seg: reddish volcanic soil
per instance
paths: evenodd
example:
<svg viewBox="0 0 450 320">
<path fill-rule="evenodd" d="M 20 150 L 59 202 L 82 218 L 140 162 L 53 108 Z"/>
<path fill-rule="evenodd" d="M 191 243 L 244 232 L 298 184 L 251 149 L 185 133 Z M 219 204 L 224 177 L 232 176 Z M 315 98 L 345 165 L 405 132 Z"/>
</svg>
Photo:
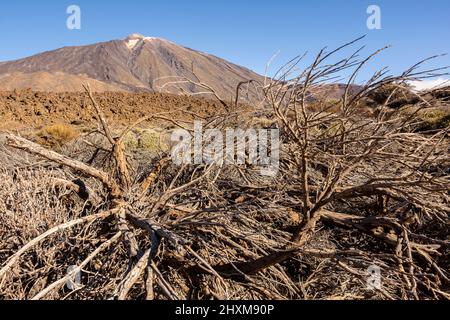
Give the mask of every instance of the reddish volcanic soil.
<svg viewBox="0 0 450 320">
<path fill-rule="evenodd" d="M 16 91 L 10 92 L 0 92 L 0 130 L 6 130 L 30 128 L 38 128 L 42 126 L 57 123 L 64 123 L 83 124 L 93 123 L 94 111 L 91 103 L 86 93 L 54 93 L 34 92 L 30 90 Z M 223 107 L 217 101 L 201 98 L 196 98 L 158 93 L 140 93 L 107 92 L 95 94 L 95 98 L 102 107 L 109 121 L 115 124 L 129 124 L 143 117 L 162 112 L 177 111 L 169 116 L 178 119 L 192 119 L 190 112 L 205 115 L 209 115 L 223 111 Z"/>
</svg>

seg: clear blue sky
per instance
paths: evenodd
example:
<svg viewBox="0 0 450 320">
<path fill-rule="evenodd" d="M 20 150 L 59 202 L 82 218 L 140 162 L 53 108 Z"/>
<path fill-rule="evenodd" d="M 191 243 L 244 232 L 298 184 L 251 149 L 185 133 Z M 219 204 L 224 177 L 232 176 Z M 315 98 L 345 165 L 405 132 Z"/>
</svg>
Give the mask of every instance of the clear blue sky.
<svg viewBox="0 0 450 320">
<path fill-rule="evenodd" d="M 272 1 L 258 0 L 170 0 L 166 1 L 152 0 L 102 1 L 72 0 L 36 1 L 14 0 L 0 4 L 0 29 L 1 34 L 0 61 L 11 60 L 68 45 L 78 45 L 123 38 L 134 31 L 149 36 L 162 37 L 186 46 L 216 55 L 259 72 L 263 74 L 266 63 L 275 52 L 282 50 L 276 61 L 281 62 L 307 50 L 314 52 L 325 46 L 333 47 L 367 33 L 365 43 L 368 47 L 366 52 L 388 44 L 394 46 L 375 61 L 380 66 L 390 66 L 394 72 L 399 72 L 419 59 L 439 53 L 450 53 L 450 0 L 409 1 L 403 0 L 323 0 L 319 1 L 285 0 Z M 72 4 L 80 6 L 82 14 L 82 30 L 68 30 L 66 26 L 66 8 Z M 371 3 L 381 6 L 382 30 L 369 30 L 366 26 L 367 15 L 366 10 Z M 444 57 L 439 60 L 440 65 L 450 65 L 450 57 Z"/>
</svg>

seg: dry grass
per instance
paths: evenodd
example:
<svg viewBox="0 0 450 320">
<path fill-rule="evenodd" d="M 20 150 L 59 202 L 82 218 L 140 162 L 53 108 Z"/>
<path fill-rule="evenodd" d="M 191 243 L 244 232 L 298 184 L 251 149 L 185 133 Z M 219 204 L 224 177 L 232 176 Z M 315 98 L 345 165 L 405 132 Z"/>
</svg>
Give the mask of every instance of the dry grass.
<svg viewBox="0 0 450 320">
<path fill-rule="evenodd" d="M 147 152 L 151 154 L 156 154 L 159 152 L 168 152 L 169 148 L 167 138 L 163 134 L 161 130 L 151 129 L 135 129 L 135 130 L 128 132 L 125 137 L 124 141 L 126 148 L 133 152 L 140 151 Z"/>
<path fill-rule="evenodd" d="M 432 130 L 446 128 L 450 126 L 450 112 L 445 110 L 439 109 L 434 109 L 432 110 L 424 110 L 426 111 L 420 113 L 419 117 L 424 123 L 425 130 Z"/>
<path fill-rule="evenodd" d="M 38 143 L 56 150 L 60 150 L 62 146 L 74 140 L 79 137 L 80 133 L 75 127 L 65 124 L 57 124 L 53 125 L 47 126 L 40 130 L 36 135 L 38 138 Z"/>
<path fill-rule="evenodd" d="M 431 107 L 427 108 L 421 108 L 416 105 L 408 105 L 401 108 L 399 112 L 401 116 L 406 117 L 410 117 L 415 114 L 417 118 L 416 131 L 430 131 L 434 130 L 445 129 L 450 126 L 450 107 L 448 106 Z"/>
</svg>

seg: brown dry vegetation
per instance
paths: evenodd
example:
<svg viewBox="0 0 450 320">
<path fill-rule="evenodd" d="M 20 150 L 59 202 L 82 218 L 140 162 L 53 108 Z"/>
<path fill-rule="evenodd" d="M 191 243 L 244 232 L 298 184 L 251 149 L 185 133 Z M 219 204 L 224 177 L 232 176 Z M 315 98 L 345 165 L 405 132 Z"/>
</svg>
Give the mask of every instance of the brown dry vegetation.
<svg viewBox="0 0 450 320">
<path fill-rule="evenodd" d="M 447 101 L 431 95 L 419 95 L 415 104 L 416 112 L 402 112 L 401 108 L 390 108 L 396 95 L 389 95 L 370 116 L 361 113 L 372 93 L 386 86 L 397 85 L 434 70 L 417 73 L 416 67 L 397 77 L 375 76 L 357 92 L 345 91 L 343 97 L 335 103 L 319 103 L 308 109 L 307 93 L 318 89 L 322 80 L 340 71 L 363 67 L 367 60 L 357 61 L 354 57 L 329 64 L 330 55 L 322 51 L 308 68 L 296 76 L 289 74 L 301 60 L 294 60 L 278 73 L 278 79 L 264 87 L 267 108 L 260 124 L 280 127 L 281 132 L 280 169 L 275 177 L 261 177 L 259 168 L 251 165 L 174 165 L 167 153 L 129 153 L 124 138 L 143 124 L 192 128 L 192 120 L 200 119 L 207 123 L 204 129 L 253 126 L 261 114 L 261 109 L 246 117 L 236 105 L 219 102 L 214 114 L 191 111 L 192 118 L 179 116 L 179 110 L 170 111 L 166 104 L 148 114 L 131 106 L 124 107 L 137 117 L 146 116 L 123 131 L 112 126 L 121 116 L 114 113 L 117 97 L 93 96 L 89 91 L 81 98 L 98 126 L 65 145 L 58 153 L 10 132 L 1 139 L 1 157 L 0 220 L 0 297 L 6 299 L 371 299 L 450 299 L 449 248 L 449 147 L 448 126 L 423 133 L 416 130 L 422 121 L 418 112 Z M 368 266 L 381 267 L 382 287 L 376 290 L 367 290 Z M 80 270 L 82 284 L 72 291 L 65 284 Z M 6 114 L 13 119 L 16 113 L 7 108 Z M 68 273 L 67 268 L 74 265 L 78 268 Z M 26 120 L 30 109 L 20 116 Z"/>
<path fill-rule="evenodd" d="M 62 146 L 74 140 L 79 136 L 79 132 L 72 126 L 63 124 L 56 124 L 54 125 L 46 126 L 37 133 L 38 139 L 38 143 L 52 148 L 60 150 Z"/>
</svg>

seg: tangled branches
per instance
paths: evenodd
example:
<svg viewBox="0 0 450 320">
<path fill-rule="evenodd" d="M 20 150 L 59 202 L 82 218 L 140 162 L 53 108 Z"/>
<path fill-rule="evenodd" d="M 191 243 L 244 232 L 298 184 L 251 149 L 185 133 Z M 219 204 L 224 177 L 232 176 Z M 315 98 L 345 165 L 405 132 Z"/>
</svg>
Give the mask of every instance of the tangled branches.
<svg viewBox="0 0 450 320">
<path fill-rule="evenodd" d="M 372 92 L 388 85 L 394 91 L 412 79 L 434 75 L 439 70 L 417 71 L 420 63 L 396 78 L 379 71 L 364 85 L 354 86 L 357 73 L 370 59 L 357 60 L 358 50 L 348 58 L 335 63 L 327 63 L 333 54 L 354 44 L 353 42 L 329 53 L 321 51 L 311 65 L 297 75 L 291 75 L 305 56 L 292 61 L 277 73 L 277 78 L 264 85 L 265 109 L 254 112 L 264 112 L 281 133 L 280 167 L 277 176 L 262 178 L 257 167 L 251 163 L 227 165 L 216 163 L 174 165 L 169 154 L 161 154 L 150 163 L 136 165 L 126 151 L 123 138 L 133 127 L 156 118 L 168 121 L 192 133 L 194 124 L 171 119 L 170 115 L 153 115 L 140 120 L 116 136 L 88 87 L 86 91 L 93 104 L 104 146 L 88 144 L 83 157 L 91 160 L 101 152 L 110 160 L 104 165 L 51 151 L 24 138 L 11 134 L 7 136 L 8 154 L 11 158 L 11 147 L 46 160 L 47 166 L 37 165 L 32 157 L 31 164 L 2 172 L 3 181 L 12 194 L 1 207 L 2 245 L 0 249 L 0 295 L 4 298 L 40 299 L 44 298 L 187 299 L 363 299 L 372 298 L 395 299 L 448 299 L 449 277 L 448 269 L 449 187 L 448 128 L 419 134 L 413 130 L 419 120 L 415 114 L 403 114 L 400 109 L 391 109 L 396 94 L 389 95 L 370 116 L 362 112 Z M 253 126 L 252 118 L 238 111 L 238 87 L 234 104 L 222 100 L 225 112 L 209 118 L 195 117 L 204 122 L 204 129 Z M 352 70 L 340 101 L 321 100 L 321 92 L 328 90 L 326 81 L 347 70 Z M 23 221 L 37 219 L 36 213 L 53 207 L 66 210 L 66 215 L 24 230 Z M 50 199 L 43 206 L 23 207 L 19 187 L 31 184 L 36 192 L 27 202 Z M 367 289 L 367 269 L 374 265 L 381 269 L 382 285 L 373 291 Z M 426 108 L 435 102 L 418 93 L 411 93 L 417 96 L 416 108 Z M 66 283 L 81 271 L 82 279 L 75 289 L 68 287 Z M 31 173 L 32 179 L 23 178 Z"/>
</svg>

